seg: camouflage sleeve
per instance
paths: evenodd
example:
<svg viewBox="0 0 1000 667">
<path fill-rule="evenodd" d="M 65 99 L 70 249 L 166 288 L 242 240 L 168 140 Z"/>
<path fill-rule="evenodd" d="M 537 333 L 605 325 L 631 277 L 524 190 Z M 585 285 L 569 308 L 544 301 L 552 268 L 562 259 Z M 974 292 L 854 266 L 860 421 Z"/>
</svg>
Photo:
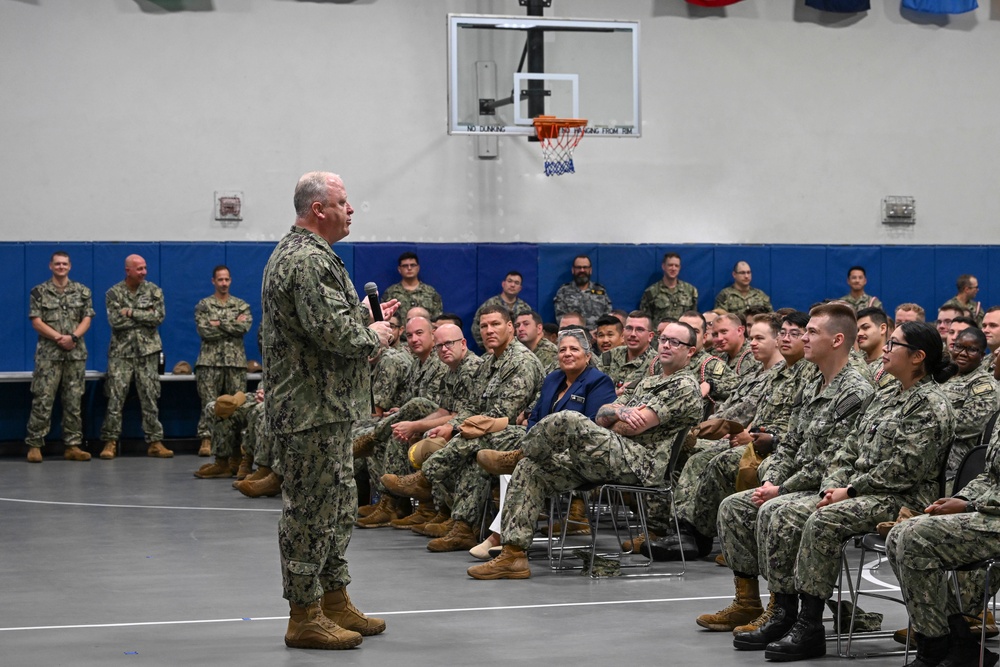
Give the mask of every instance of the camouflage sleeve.
<svg viewBox="0 0 1000 667">
<path fill-rule="evenodd" d="M 726 303 L 726 292 L 725 288 L 717 294 L 714 303 L 714 308 L 719 309 L 725 309 Z"/>
<path fill-rule="evenodd" d="M 774 452 L 769 456 L 766 470 L 761 473 L 761 482 L 768 482 L 778 486 L 792 474 L 797 453 L 803 442 L 804 437 L 801 430 L 799 416 L 803 403 L 802 395 L 800 393 L 794 398 L 786 434 L 778 434 L 779 440 Z"/>
<path fill-rule="evenodd" d="M 81 286 L 81 293 L 83 301 L 83 307 L 81 313 L 81 318 L 85 318 L 88 317 L 93 318 L 96 314 L 93 308 L 92 293 L 90 289 L 84 286 Z"/>
<path fill-rule="evenodd" d="M 950 442 L 954 435 L 952 412 L 946 398 L 938 391 L 923 393 L 906 402 L 898 413 L 879 420 L 875 429 L 878 455 L 874 465 L 868 470 L 850 477 L 850 484 L 861 494 L 906 492 L 912 488 L 915 480 L 932 479 L 936 477 L 943 462 L 941 456 L 930 455 L 934 450 L 943 453 L 943 443 Z"/>
<path fill-rule="evenodd" d="M 717 402 L 723 401 L 729 397 L 737 387 L 741 378 L 721 360 L 716 358 L 708 362 L 705 369 L 706 379 L 710 380 L 711 388 L 710 397 Z"/>
<path fill-rule="evenodd" d="M 134 319 L 126 317 L 120 312 L 127 307 L 122 300 L 122 295 L 118 289 L 112 287 L 106 294 L 106 307 L 107 317 L 110 325 L 113 330 L 128 330 L 136 327 L 137 323 Z"/>
<path fill-rule="evenodd" d="M 980 435 L 991 415 L 998 409 L 998 396 L 996 386 L 987 375 L 980 380 L 972 382 L 966 389 L 961 399 L 952 403 L 955 415 L 955 438 L 968 438 Z"/>
<path fill-rule="evenodd" d="M 440 314 L 444 311 L 443 306 L 443 302 L 442 298 L 438 292 L 432 288 L 433 295 L 432 296 L 432 303 L 433 307 L 430 310 L 432 317 Z"/>
<path fill-rule="evenodd" d="M 204 299 L 196 304 L 194 313 L 196 329 L 200 338 L 204 341 L 209 341 L 218 340 L 226 337 L 226 334 L 217 326 L 210 325 L 211 315 L 210 308 Z"/>
<path fill-rule="evenodd" d="M 136 321 L 138 325 L 149 328 L 156 328 L 165 320 L 165 304 L 162 290 L 158 286 L 151 289 L 152 308 L 134 310 L 131 317 Z"/>
<path fill-rule="evenodd" d="M 517 415 L 527 407 L 536 394 L 541 384 L 542 377 L 540 364 L 531 352 L 521 357 L 518 363 L 511 363 L 501 370 L 495 378 L 497 390 L 493 395 L 488 398 L 484 415 L 492 417 L 508 417 L 511 421 L 515 420 Z"/>
<path fill-rule="evenodd" d="M 687 422 L 692 424 L 696 422 L 702 413 L 702 399 L 696 378 L 692 374 L 680 372 L 674 391 L 660 392 L 645 405 L 656 414 L 660 424 L 682 423 Z"/>
<path fill-rule="evenodd" d="M 241 300 L 236 303 L 236 316 L 231 320 L 222 321 L 220 327 L 225 333 L 232 337 L 241 337 L 248 333 L 253 323 L 252 313 L 249 304 Z M 241 316 L 245 316 L 243 320 L 237 319 Z"/>
<path fill-rule="evenodd" d="M 304 255 L 300 264 L 295 270 L 297 274 L 297 287 L 294 291 L 294 304 L 297 317 L 313 345 L 344 357 L 371 357 L 379 347 L 378 335 L 362 323 L 361 308 L 349 302 L 344 291 L 351 288 L 341 285 L 328 264 L 314 255 Z"/>
</svg>

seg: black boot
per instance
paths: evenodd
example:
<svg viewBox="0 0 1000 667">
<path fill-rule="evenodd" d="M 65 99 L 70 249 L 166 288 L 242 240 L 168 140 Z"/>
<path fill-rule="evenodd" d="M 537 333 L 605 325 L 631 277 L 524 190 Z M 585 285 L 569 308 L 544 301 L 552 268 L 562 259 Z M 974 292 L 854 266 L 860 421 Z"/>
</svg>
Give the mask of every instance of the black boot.
<svg viewBox="0 0 1000 667">
<path fill-rule="evenodd" d="M 784 636 L 792 627 L 796 620 L 798 612 L 798 597 L 794 594 L 772 593 L 775 605 L 770 619 L 754 631 L 737 633 L 734 637 L 733 644 L 737 650 L 764 650 L 768 645 Z"/>
<path fill-rule="evenodd" d="M 825 630 L 822 621 L 825 600 L 818 597 L 803 593 L 800 595 L 801 607 L 796 622 L 784 637 L 767 645 L 765 652 L 765 659 L 776 661 L 794 661 L 822 657 L 826 652 Z"/>
<path fill-rule="evenodd" d="M 944 658 L 936 667 L 975 667 L 979 665 L 980 642 L 972 634 L 969 629 L 968 623 L 962 614 L 954 614 L 948 617 L 950 632 L 948 636 L 948 651 Z M 984 656 L 984 665 L 991 666 L 997 664 L 997 655 L 987 650 Z"/>
<path fill-rule="evenodd" d="M 916 645 L 916 659 L 906 664 L 904 667 L 936 667 L 945 657 L 948 651 L 949 639 L 947 635 L 940 637 L 929 637 L 920 633 L 914 633 L 914 637 Z"/>
</svg>

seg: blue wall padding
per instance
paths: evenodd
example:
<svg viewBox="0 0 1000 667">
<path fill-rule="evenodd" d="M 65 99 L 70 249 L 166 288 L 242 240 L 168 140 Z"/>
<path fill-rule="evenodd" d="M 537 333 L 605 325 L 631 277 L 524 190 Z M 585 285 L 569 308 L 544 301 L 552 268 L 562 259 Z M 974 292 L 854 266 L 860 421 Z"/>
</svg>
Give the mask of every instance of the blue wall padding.
<svg viewBox="0 0 1000 667">
<path fill-rule="evenodd" d="M 731 283 L 732 265 L 740 258 L 752 263 L 754 285 L 769 292 L 776 307 L 789 306 L 804 309 L 819 300 L 846 294 L 846 268 L 857 263 L 868 268 L 868 292 L 877 296 L 891 309 L 903 301 L 916 301 L 934 318 L 938 305 L 954 295 L 954 279 L 963 272 L 978 276 L 984 306 L 1000 302 L 1000 273 L 989 270 L 1000 261 L 1000 246 L 868 246 L 778 245 L 772 246 L 576 244 L 448 244 L 362 243 L 336 245 L 360 292 L 365 282 L 374 280 L 382 290 L 399 279 L 395 261 L 401 252 L 414 249 L 421 258 L 421 277 L 440 291 L 446 309 L 463 317 L 467 337 L 471 340 L 472 315 L 483 300 L 498 293 L 503 276 L 513 267 L 525 274 L 522 296 L 550 322 L 553 318 L 552 298 L 560 285 L 571 280 L 570 265 L 576 253 L 589 253 L 594 263 L 594 279 L 606 285 L 616 307 L 634 310 L 645 287 L 659 278 L 663 252 L 676 249 L 683 258 L 681 277 L 700 288 L 700 311 L 712 308 L 716 291 Z M 193 304 L 211 293 L 210 272 L 217 263 L 231 267 L 234 294 L 250 302 L 256 323 L 245 341 L 249 358 L 260 359 L 256 341 L 260 315 L 261 274 L 275 242 L 181 243 L 45 243 L 0 243 L 0 281 L 3 286 L 6 318 L 0 324 L 4 345 L 0 347 L 0 371 L 31 371 L 36 336 L 27 317 L 29 288 L 49 278 L 48 263 L 52 250 L 67 249 L 73 261 L 71 277 L 92 287 L 96 316 L 87 338 L 90 369 L 105 371 L 109 331 L 103 297 L 109 287 L 124 278 L 124 258 L 136 252 L 147 259 L 150 280 L 164 288 L 168 321 L 160 328 L 169 370 L 180 359 L 196 361 L 198 340 L 193 321 Z"/>
</svg>

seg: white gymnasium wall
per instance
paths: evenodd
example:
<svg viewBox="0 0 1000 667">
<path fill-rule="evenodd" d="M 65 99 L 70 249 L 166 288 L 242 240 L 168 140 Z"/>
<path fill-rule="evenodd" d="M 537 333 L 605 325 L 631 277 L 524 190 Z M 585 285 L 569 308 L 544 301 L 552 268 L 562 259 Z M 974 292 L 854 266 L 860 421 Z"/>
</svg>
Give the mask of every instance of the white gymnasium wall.
<svg viewBox="0 0 1000 667">
<path fill-rule="evenodd" d="M 854 18 L 820 14 L 793 0 L 748 0 L 719 11 L 698 10 L 679 0 L 555 0 L 545 15 L 641 20 L 643 136 L 640 140 L 585 139 L 577 154 L 578 174 L 550 179 L 541 176 L 538 145 L 502 137 L 499 161 L 476 160 L 474 138 L 446 136 L 446 13 L 525 14 L 516 0 L 329 0 L 0 0 L 0 225 L 3 240 L 260 240 L 278 238 L 292 221 L 291 192 L 298 174 L 317 167 L 343 172 L 356 213 L 352 241 L 843 243 L 995 243 L 1000 115 L 1000 0 L 985 0 L 975 13 L 945 18 L 901 16 L 898 0 L 873 0 L 871 12 Z M 879 202 L 885 194 L 917 197 L 917 227 L 889 233 L 879 222 Z M 210 205 L 216 188 L 245 192 L 245 220 L 233 231 L 213 224 Z"/>
</svg>

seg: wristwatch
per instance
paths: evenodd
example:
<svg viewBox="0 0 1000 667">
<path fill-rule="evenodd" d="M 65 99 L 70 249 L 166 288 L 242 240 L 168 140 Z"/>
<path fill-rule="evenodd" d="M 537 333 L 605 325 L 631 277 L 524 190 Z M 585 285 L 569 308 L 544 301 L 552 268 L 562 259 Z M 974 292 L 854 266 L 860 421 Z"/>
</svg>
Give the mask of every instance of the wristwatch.
<svg viewBox="0 0 1000 667">
<path fill-rule="evenodd" d="M 979 510 L 978 504 L 974 501 L 971 500 L 966 503 L 965 512 L 970 513 L 978 512 Z"/>
<path fill-rule="evenodd" d="M 76 335 L 75 334 L 71 334 L 71 338 L 75 344 L 79 342 L 79 337 Z"/>
<path fill-rule="evenodd" d="M 851 498 L 855 498 L 859 495 L 857 489 L 850 485 L 849 484 L 846 488 L 847 497 Z"/>
</svg>

